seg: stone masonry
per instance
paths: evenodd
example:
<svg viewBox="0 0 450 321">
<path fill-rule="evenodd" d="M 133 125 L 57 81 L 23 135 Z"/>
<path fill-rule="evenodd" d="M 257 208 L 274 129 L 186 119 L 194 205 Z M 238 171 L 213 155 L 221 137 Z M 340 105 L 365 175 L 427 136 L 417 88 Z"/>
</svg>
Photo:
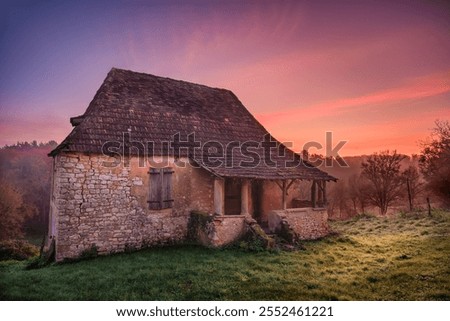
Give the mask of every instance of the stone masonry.
<svg viewBox="0 0 450 321">
<path fill-rule="evenodd" d="M 148 198 L 149 184 L 148 166 L 139 166 L 139 158 L 131 157 L 129 166 L 106 167 L 104 162 L 111 162 L 111 157 L 96 155 L 86 155 L 75 153 L 62 153 L 55 157 L 54 162 L 49 237 L 56 240 L 56 261 L 66 258 L 75 258 L 94 247 L 102 254 L 118 252 L 128 249 L 136 249 L 146 246 L 180 242 L 186 238 L 188 215 L 193 209 L 212 213 L 213 209 L 213 179 L 206 171 L 189 166 L 183 167 L 173 166 L 173 196 L 175 200 L 173 208 L 158 210 L 149 210 L 147 202 Z M 168 161 L 173 165 L 173 159 Z"/>
<path fill-rule="evenodd" d="M 304 240 L 317 239 L 326 236 L 329 232 L 327 220 L 328 220 L 327 210 L 324 208 L 290 208 L 292 209 L 280 210 L 274 210 L 270 212 L 268 218 L 269 230 L 274 233 L 277 233 L 281 229 L 282 223 L 287 224 L 297 235 L 299 239 Z"/>
<path fill-rule="evenodd" d="M 206 170 L 192 166 L 186 158 L 177 160 L 176 164 L 173 158 L 156 158 L 151 166 L 140 157 L 129 157 L 127 165 L 110 166 L 114 158 L 102 155 L 65 152 L 54 156 L 51 206 L 49 228 L 49 241 L 54 240 L 56 245 L 56 260 L 60 261 L 66 258 L 77 258 L 85 252 L 94 249 L 100 254 L 107 254 L 157 245 L 179 243 L 187 238 L 189 217 L 192 211 L 199 211 L 211 215 L 216 214 L 201 243 L 210 246 L 222 246 L 230 243 L 241 237 L 245 231 L 245 219 L 253 214 L 253 201 L 251 197 L 251 184 L 243 184 L 242 193 L 244 199 L 248 198 L 246 206 L 242 206 L 245 215 L 217 215 L 218 206 L 215 202 L 215 185 L 217 189 L 217 178 Z M 281 205 L 278 196 L 279 187 L 270 181 L 264 184 L 262 210 L 268 221 L 269 227 L 275 232 L 283 220 L 298 234 L 300 239 L 313 239 L 325 236 L 328 232 L 326 209 L 301 208 L 282 210 L 274 210 Z M 160 210 L 149 210 L 149 167 L 169 167 L 173 168 L 172 187 L 173 207 Z M 289 202 L 296 194 L 290 193 Z M 187 165 L 179 166 L 180 162 Z"/>
<path fill-rule="evenodd" d="M 245 221 L 249 218 L 244 215 L 213 215 L 205 226 L 196 226 L 195 237 L 196 241 L 205 246 L 212 247 L 220 247 L 234 242 L 242 237 L 246 230 Z"/>
</svg>

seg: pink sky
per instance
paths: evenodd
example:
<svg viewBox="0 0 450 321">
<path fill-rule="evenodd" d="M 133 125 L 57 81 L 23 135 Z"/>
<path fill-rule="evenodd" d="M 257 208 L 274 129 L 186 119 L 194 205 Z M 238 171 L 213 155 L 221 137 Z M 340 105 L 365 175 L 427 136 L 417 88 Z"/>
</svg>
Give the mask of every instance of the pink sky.
<svg viewBox="0 0 450 321">
<path fill-rule="evenodd" d="M 334 142 L 349 141 L 341 151 L 342 155 L 368 154 L 380 150 L 389 149 L 408 154 L 419 152 L 418 140 L 426 138 L 436 119 L 450 119 L 450 7 L 446 2 L 412 1 L 407 2 L 377 1 L 351 1 L 338 3 L 334 1 L 252 2 L 207 2 L 115 1 L 83 2 L 75 4 L 48 3 L 43 5 L 11 4 L 1 8 L 3 25 L 0 40 L 0 110 L 0 146 L 26 140 L 46 141 L 52 139 L 60 142 L 70 131 L 69 117 L 83 113 L 111 67 L 129 69 L 232 90 L 256 118 L 279 140 L 294 142 L 294 150 L 300 150 L 309 140 L 324 143 L 325 132 L 332 131 Z"/>
</svg>

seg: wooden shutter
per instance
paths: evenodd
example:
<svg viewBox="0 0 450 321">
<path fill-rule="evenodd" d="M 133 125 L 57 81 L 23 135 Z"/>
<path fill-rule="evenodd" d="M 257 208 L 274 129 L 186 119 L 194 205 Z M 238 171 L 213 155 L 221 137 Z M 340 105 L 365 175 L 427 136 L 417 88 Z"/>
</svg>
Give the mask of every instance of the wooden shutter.
<svg viewBox="0 0 450 321">
<path fill-rule="evenodd" d="M 162 180 L 160 172 L 160 169 L 152 168 L 151 168 L 149 172 L 150 177 L 149 182 L 150 186 L 149 199 L 148 201 L 150 210 L 151 209 L 161 209 L 161 188 Z"/>
<path fill-rule="evenodd" d="M 166 168 L 162 169 L 162 208 L 168 208 L 172 207 L 173 203 L 172 194 L 172 178 L 173 170 L 170 168 Z"/>
<path fill-rule="evenodd" d="M 161 169 L 151 168 L 149 172 L 150 178 L 150 183 L 149 198 L 148 202 L 149 204 L 149 208 L 156 210 L 172 207 L 173 203 L 172 194 L 172 178 L 173 170 L 170 168 L 163 168 Z"/>
</svg>

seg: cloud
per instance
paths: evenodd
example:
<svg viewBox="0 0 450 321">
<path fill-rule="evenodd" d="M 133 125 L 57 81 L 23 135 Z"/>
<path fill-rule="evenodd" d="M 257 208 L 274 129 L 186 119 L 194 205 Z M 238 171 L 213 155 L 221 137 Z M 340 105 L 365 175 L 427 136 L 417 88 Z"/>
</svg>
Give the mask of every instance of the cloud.
<svg viewBox="0 0 450 321">
<path fill-rule="evenodd" d="M 349 142 L 341 149 L 341 155 L 357 155 L 362 153 L 369 154 L 376 151 L 387 149 L 396 149 L 402 153 L 410 154 L 419 152 L 418 141 L 428 136 L 430 129 L 437 118 L 445 118 L 450 109 L 450 105 L 444 101 L 439 107 L 433 108 L 421 108 L 410 113 L 401 114 L 401 117 L 397 119 L 382 119 L 371 122 L 369 116 L 363 116 L 367 120 L 363 122 L 358 121 L 353 118 L 337 118 L 337 120 L 325 120 L 319 119 L 315 121 L 304 121 L 300 118 L 297 126 L 283 125 L 273 127 L 273 133 L 278 139 L 286 141 L 293 141 L 295 150 L 300 151 L 306 142 L 315 141 L 321 143 L 324 147 L 325 141 L 325 132 L 330 130 L 333 134 L 333 147 L 339 141 L 344 140 Z M 317 151 L 324 154 L 324 149 Z"/>
<path fill-rule="evenodd" d="M 407 83 L 401 86 L 359 96 L 333 100 L 304 107 L 292 108 L 277 112 L 256 114 L 256 118 L 264 123 L 281 123 L 299 117 L 304 120 L 319 118 L 326 116 L 339 115 L 343 113 L 356 112 L 369 106 L 383 109 L 386 104 L 403 101 L 415 100 L 438 95 L 450 92 L 450 71 L 442 73 L 429 75 L 411 80 Z"/>
</svg>

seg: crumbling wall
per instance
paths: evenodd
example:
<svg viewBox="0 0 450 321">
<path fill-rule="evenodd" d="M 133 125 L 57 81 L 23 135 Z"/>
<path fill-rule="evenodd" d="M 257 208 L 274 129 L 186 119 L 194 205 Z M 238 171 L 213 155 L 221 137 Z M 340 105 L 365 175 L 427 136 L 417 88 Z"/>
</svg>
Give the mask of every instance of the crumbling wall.
<svg viewBox="0 0 450 321">
<path fill-rule="evenodd" d="M 237 240 L 241 237 L 244 232 L 245 226 L 245 216 L 239 215 L 229 215 L 225 216 L 218 216 L 213 220 L 214 228 L 214 234 L 211 239 L 214 246 L 221 246 L 232 243 L 233 241 Z"/>
<path fill-rule="evenodd" d="M 268 218 L 268 222 L 269 228 L 272 233 L 280 233 L 284 224 L 294 231 L 299 239 L 306 240 L 321 238 L 327 235 L 329 231 L 328 226 L 328 217 L 326 209 L 322 208 L 312 208 L 297 208 L 282 210 L 274 210 L 269 213 Z"/>
<path fill-rule="evenodd" d="M 237 241 L 247 244 L 248 248 L 257 247 L 260 249 L 274 247 L 274 239 L 270 238 L 252 217 L 248 215 L 210 215 L 206 213 L 196 212 L 192 212 L 189 226 L 189 236 L 191 240 L 205 246 L 215 247 L 219 247 L 231 244 Z"/>
<path fill-rule="evenodd" d="M 196 212 L 192 212 L 189 228 L 191 229 L 190 234 L 190 238 L 194 241 L 206 246 L 217 247 L 223 246 L 231 243 L 237 240 L 245 233 L 246 229 L 245 222 L 247 216 L 241 215 L 210 215 L 206 213 Z"/>
</svg>

